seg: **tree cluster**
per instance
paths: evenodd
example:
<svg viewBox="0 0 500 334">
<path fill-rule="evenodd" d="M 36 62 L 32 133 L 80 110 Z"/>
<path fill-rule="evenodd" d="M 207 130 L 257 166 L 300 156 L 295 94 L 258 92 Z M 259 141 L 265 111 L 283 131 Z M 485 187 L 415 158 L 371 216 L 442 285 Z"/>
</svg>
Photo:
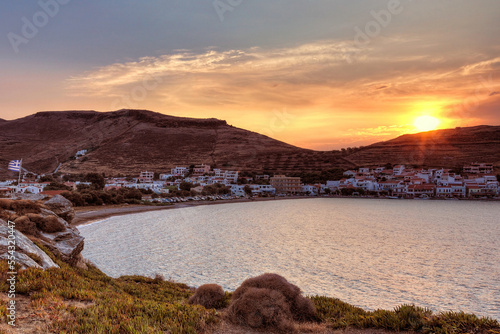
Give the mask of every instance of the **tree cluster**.
<svg viewBox="0 0 500 334">
<path fill-rule="evenodd" d="M 142 199 L 143 192 L 134 188 L 121 188 L 107 191 L 101 190 L 97 190 L 85 189 L 81 191 L 77 191 L 65 192 L 60 194 L 72 202 L 74 206 L 88 206 L 103 205 L 122 204 L 126 203 L 131 204 L 138 204 Z"/>
</svg>

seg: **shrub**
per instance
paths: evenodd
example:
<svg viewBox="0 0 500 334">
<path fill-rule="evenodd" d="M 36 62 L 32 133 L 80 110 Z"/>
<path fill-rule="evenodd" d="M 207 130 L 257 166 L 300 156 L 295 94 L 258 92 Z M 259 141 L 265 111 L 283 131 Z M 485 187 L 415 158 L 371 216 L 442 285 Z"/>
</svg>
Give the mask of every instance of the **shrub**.
<svg viewBox="0 0 500 334">
<path fill-rule="evenodd" d="M 39 234 L 39 232 L 37 228 L 35 223 L 30 220 L 27 216 L 20 216 L 14 220 L 15 225 L 15 229 L 25 234 L 35 236 Z"/>
<path fill-rule="evenodd" d="M 17 214 L 10 212 L 6 210 L 0 208 L 0 218 L 6 220 L 6 221 L 10 220 L 11 221 L 15 220 L 18 216 Z"/>
<path fill-rule="evenodd" d="M 245 280 L 238 289 L 234 292 L 232 299 L 235 300 L 239 298 L 250 288 L 263 288 L 278 291 L 284 296 L 288 304 L 294 320 L 301 321 L 317 321 L 316 310 L 311 300 L 308 299 L 301 295 L 301 291 L 299 287 L 290 283 L 283 277 L 276 274 L 267 273 L 256 277 Z"/>
<path fill-rule="evenodd" d="M 47 216 L 49 217 L 44 217 L 44 219 L 42 223 L 38 226 L 42 231 L 49 233 L 54 233 L 64 231 L 66 228 L 65 224 L 60 221 L 57 216 Z"/>
<path fill-rule="evenodd" d="M 219 308 L 223 307 L 225 297 L 225 293 L 221 286 L 214 284 L 206 284 L 199 287 L 196 291 L 194 295 L 189 298 L 188 303 L 191 304 L 198 304 L 203 306 L 208 309 L 215 308 Z"/>
<path fill-rule="evenodd" d="M 37 203 L 32 201 L 26 200 L 13 200 L 10 206 L 13 211 L 20 215 L 23 215 L 27 213 L 38 213 L 42 210 L 40 210 L 40 205 Z"/>
<path fill-rule="evenodd" d="M 45 218 L 42 216 L 38 214 L 32 213 L 27 213 L 26 215 L 30 220 L 30 221 L 34 222 L 37 226 L 38 228 L 44 222 Z"/>
<path fill-rule="evenodd" d="M 26 216 L 33 222 L 35 223 L 37 228 L 45 232 L 50 233 L 54 233 L 63 231 L 66 227 L 64 223 L 60 221 L 58 217 L 54 216 L 48 216 L 44 217 L 37 214 L 29 213 Z"/>
<path fill-rule="evenodd" d="M 11 206 L 12 200 L 6 199 L 0 199 L 0 207 L 1 209 L 10 210 L 11 208 Z"/>
<path fill-rule="evenodd" d="M 236 299 L 232 301 L 227 312 L 227 315 L 230 321 L 236 324 L 245 325 L 254 328 L 274 328 L 282 331 L 293 332 L 293 327 L 292 314 L 287 300 L 284 295 L 280 292 L 272 289 L 249 287 Z"/>
</svg>

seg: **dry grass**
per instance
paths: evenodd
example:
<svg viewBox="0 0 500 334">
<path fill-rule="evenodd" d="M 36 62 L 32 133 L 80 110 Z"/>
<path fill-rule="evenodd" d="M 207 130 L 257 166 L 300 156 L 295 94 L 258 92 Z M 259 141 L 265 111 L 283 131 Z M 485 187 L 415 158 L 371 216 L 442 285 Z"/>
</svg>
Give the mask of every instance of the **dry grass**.
<svg viewBox="0 0 500 334">
<path fill-rule="evenodd" d="M 48 216 L 44 217 L 37 214 L 32 213 L 28 213 L 26 216 L 33 222 L 36 224 L 37 228 L 45 232 L 50 233 L 54 233 L 63 231 L 67 227 L 59 219 L 58 217 L 54 216 Z"/>
<path fill-rule="evenodd" d="M 36 225 L 37 224 L 32 221 L 26 216 L 20 216 L 14 220 L 16 230 L 28 235 L 36 236 L 39 234 L 39 230 L 38 230 Z"/>
<path fill-rule="evenodd" d="M 54 233 L 64 231 L 66 227 L 56 216 L 47 216 L 49 217 L 44 217 L 43 221 L 38 226 L 38 228 L 45 232 L 50 233 Z"/>
<path fill-rule="evenodd" d="M 292 332 L 294 331 L 292 314 L 288 303 L 285 297 L 281 292 L 271 289 L 250 287 L 236 299 L 232 301 L 226 313 L 228 317 L 233 323 L 254 328 L 270 328 L 286 332 Z"/>
<path fill-rule="evenodd" d="M 4 199 L 0 199 L 0 207 L 6 210 L 10 210 L 14 211 L 19 215 L 24 215 L 28 213 L 39 213 L 41 210 L 41 205 L 37 202 L 26 200 L 16 200 Z"/>
<path fill-rule="evenodd" d="M 215 309 L 222 308 L 224 305 L 225 293 L 223 289 L 220 285 L 214 284 L 205 284 L 196 289 L 195 294 L 189 298 L 188 303 L 191 304 L 197 304 L 202 306 L 208 309 L 215 308 Z"/>
<path fill-rule="evenodd" d="M 294 320 L 299 321 L 317 321 L 316 311 L 311 300 L 302 296 L 300 288 L 295 285 L 290 283 L 283 277 L 276 274 L 267 273 L 256 277 L 245 280 L 238 289 L 237 288 L 233 295 L 233 300 L 237 300 L 239 298 L 250 288 L 262 288 L 274 290 L 280 292 L 285 297 Z"/>
</svg>

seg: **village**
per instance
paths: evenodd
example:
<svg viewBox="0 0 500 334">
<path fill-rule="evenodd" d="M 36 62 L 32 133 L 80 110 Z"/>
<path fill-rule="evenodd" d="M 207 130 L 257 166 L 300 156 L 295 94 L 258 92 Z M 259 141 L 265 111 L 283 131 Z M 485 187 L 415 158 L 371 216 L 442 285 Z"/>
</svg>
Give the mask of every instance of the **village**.
<svg viewBox="0 0 500 334">
<path fill-rule="evenodd" d="M 368 167 L 344 171 L 341 180 L 329 180 L 323 183 L 304 184 L 300 177 L 277 174 L 273 175 L 263 174 L 241 173 L 237 171 L 214 168 L 207 164 L 175 167 L 162 174 L 149 171 L 140 172 L 136 177 L 106 177 L 102 190 L 110 190 L 123 188 L 138 189 L 144 194 L 142 199 L 155 202 L 172 202 L 173 192 L 182 188 L 190 191 L 190 196 L 178 200 L 197 200 L 203 198 L 195 194 L 206 195 L 210 186 L 218 185 L 225 191 L 207 193 L 211 195 L 221 195 L 226 199 L 240 197 L 301 196 L 333 196 L 403 198 L 418 199 L 436 198 L 447 199 L 490 199 L 499 197 L 499 178 L 494 172 L 493 163 L 473 163 L 463 167 L 460 174 L 449 169 L 413 168 L 403 165 L 379 167 Z M 31 173 L 21 173 L 20 181 L 13 179 L 0 182 L 0 195 L 7 196 L 18 194 L 37 194 L 54 195 L 65 191 L 81 189 L 92 184 L 88 182 L 71 180 L 71 175 L 61 175 L 66 190 L 48 190 L 53 182 L 49 181 L 43 182 L 44 176 Z"/>
</svg>

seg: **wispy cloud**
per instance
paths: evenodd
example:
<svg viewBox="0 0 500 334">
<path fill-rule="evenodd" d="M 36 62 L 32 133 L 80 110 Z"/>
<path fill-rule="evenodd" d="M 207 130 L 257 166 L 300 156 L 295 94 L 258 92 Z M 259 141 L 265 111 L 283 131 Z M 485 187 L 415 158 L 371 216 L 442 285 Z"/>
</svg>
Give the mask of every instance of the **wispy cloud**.
<svg viewBox="0 0 500 334">
<path fill-rule="evenodd" d="M 471 94 L 476 94 L 478 83 L 488 84 L 490 88 L 482 93 L 486 97 L 497 91 L 500 74 L 500 58 L 489 58 L 485 55 L 438 56 L 424 52 L 406 55 L 397 51 L 409 42 L 403 36 L 388 40 L 382 39 L 376 44 L 361 48 L 355 46 L 352 42 L 330 40 L 277 49 L 254 48 L 222 51 L 213 49 L 200 53 L 182 50 L 175 53 L 156 57 L 147 57 L 134 61 L 114 64 L 71 78 L 67 83 L 68 90 L 76 96 L 92 96 L 96 98 L 113 99 L 130 93 L 134 88 L 144 85 L 144 81 L 156 78 L 159 83 L 149 93 L 145 102 L 132 107 L 142 107 L 146 104 L 160 106 L 153 109 L 163 112 L 195 116 L 208 115 L 228 119 L 231 123 L 257 131 L 272 110 L 286 107 L 301 115 L 282 135 L 284 141 L 295 132 L 330 130 L 330 137 L 339 141 L 343 136 L 331 136 L 331 130 L 339 131 L 367 142 L 386 139 L 412 131 L 407 118 L 425 111 L 422 106 L 434 105 L 434 113 L 445 113 L 451 106 L 458 105 Z M 240 115 L 250 111 L 254 120 L 244 124 L 238 124 L 236 114 Z M 306 115 L 316 115 L 314 120 Z"/>
</svg>

